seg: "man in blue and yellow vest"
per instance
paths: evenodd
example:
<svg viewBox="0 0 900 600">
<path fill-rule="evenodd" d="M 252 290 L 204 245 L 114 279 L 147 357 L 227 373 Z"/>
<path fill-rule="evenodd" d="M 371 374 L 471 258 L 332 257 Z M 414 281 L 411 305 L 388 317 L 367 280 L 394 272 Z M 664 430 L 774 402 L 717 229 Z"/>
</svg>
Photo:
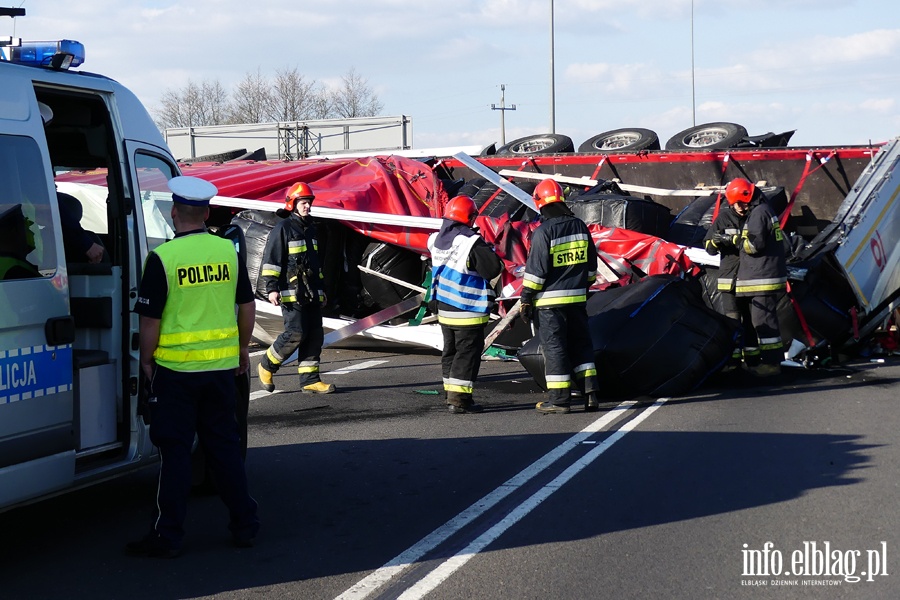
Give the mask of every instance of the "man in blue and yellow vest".
<svg viewBox="0 0 900 600">
<path fill-rule="evenodd" d="M 246 372 L 250 364 L 248 347 L 255 317 L 254 295 L 246 271 L 230 241 L 208 233 L 204 224 L 209 215 L 209 200 L 218 192 L 211 183 L 192 177 L 176 177 L 169 181 L 173 203 L 171 214 L 176 236 L 148 254 L 135 308 L 140 317 L 140 361 L 144 377 L 149 381 L 150 438 L 160 451 L 161 462 L 155 514 L 149 535 L 126 546 L 128 554 L 173 559 L 181 550 L 188 497 L 192 479 L 191 448 L 196 434 L 209 460 L 218 490 L 229 511 L 232 540 L 237 547 L 251 547 L 259 528 L 256 501 L 249 495 L 235 414 L 236 394 L 235 375 Z"/>
<path fill-rule="evenodd" d="M 473 389 L 479 370 L 484 341 L 484 334 L 494 296 L 490 281 L 502 273 L 502 262 L 492 249 L 473 228 L 478 212 L 474 202 L 469 196 L 456 196 L 447 203 L 440 231 L 430 235 L 427 242 L 432 261 L 432 288 L 436 311 L 443 336 L 442 361 L 442 379 L 449 411 L 454 414 L 482 412 L 483 406 L 473 401 Z"/>
<path fill-rule="evenodd" d="M 534 188 L 533 199 L 541 215 L 541 225 L 533 232 L 523 278 L 521 297 L 521 317 L 527 322 L 534 321 L 539 335 L 544 358 L 548 400 L 536 403 L 536 409 L 543 413 L 569 413 L 573 383 L 584 393 L 586 411 L 599 410 L 597 375 L 586 310 L 588 290 L 596 280 L 597 250 L 587 226 L 566 207 L 561 186 L 554 179 L 545 179 Z"/>
</svg>

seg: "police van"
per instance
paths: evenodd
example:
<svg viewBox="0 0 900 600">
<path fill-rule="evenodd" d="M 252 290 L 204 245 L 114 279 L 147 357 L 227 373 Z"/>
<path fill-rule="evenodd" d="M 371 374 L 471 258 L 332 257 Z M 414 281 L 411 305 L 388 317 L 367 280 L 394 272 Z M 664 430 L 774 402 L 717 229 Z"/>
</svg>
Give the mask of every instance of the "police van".
<svg viewBox="0 0 900 600">
<path fill-rule="evenodd" d="M 28 43 L 7 37 L 0 40 L 0 330 L 0 510 L 127 473 L 158 460 L 140 405 L 138 316 L 133 312 L 142 266 L 149 251 L 173 235 L 166 181 L 179 174 L 177 164 L 147 111 L 133 94 L 112 79 L 74 69 L 84 62 L 84 46 L 74 41 Z M 81 173 L 106 174 L 106 186 L 79 186 L 76 179 Z M 85 253 L 85 246 L 92 248 L 92 258 Z"/>
</svg>

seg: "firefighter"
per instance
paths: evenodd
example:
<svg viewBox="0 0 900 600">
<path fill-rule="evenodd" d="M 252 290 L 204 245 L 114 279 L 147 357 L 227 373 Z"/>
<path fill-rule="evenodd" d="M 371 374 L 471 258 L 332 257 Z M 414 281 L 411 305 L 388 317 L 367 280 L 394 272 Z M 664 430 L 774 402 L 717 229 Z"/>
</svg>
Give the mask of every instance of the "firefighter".
<svg viewBox="0 0 900 600">
<path fill-rule="evenodd" d="M 255 318 L 254 296 L 249 278 L 231 242 L 207 232 L 204 224 L 209 214 L 209 200 L 218 192 L 211 183 L 192 177 L 176 177 L 168 182 L 173 202 L 171 212 L 176 238 L 157 247 L 147 258 L 134 311 L 140 314 L 140 365 L 149 386 L 150 438 L 160 451 L 160 466 L 155 517 L 149 533 L 142 539 L 128 544 L 125 551 L 132 555 L 171 559 L 180 554 L 191 478 L 191 450 L 196 434 L 209 460 L 220 495 L 229 509 L 232 537 L 236 547 L 251 547 L 259 528 L 256 501 L 249 495 L 236 418 L 236 374 L 248 372 L 250 361 L 248 348 Z"/>
<path fill-rule="evenodd" d="M 777 308 L 778 299 L 785 292 L 787 279 L 786 262 L 786 239 L 776 215 L 756 186 L 746 179 L 738 178 L 731 181 L 726 187 L 726 198 L 738 214 L 747 214 L 737 246 L 740 253 L 735 288 L 736 297 L 747 300 L 752 327 L 760 352 L 760 364 L 751 366 L 750 371 L 755 375 L 764 377 L 780 375 L 783 350 Z"/>
<path fill-rule="evenodd" d="M 473 228 L 478 211 L 474 202 L 469 196 L 456 196 L 447 203 L 440 231 L 430 235 L 427 242 L 432 261 L 432 295 L 443 336 L 442 363 L 442 379 L 449 411 L 455 414 L 482 412 L 483 406 L 473 401 L 473 389 L 479 370 L 484 341 L 484 333 L 495 293 L 490 282 L 502 272 L 502 262 L 492 249 Z"/>
<path fill-rule="evenodd" d="M 584 394 L 586 411 L 599 410 L 597 378 L 592 341 L 589 333 L 586 306 L 588 290 L 596 279 L 597 259 L 596 247 L 585 223 L 573 215 L 563 201 L 563 191 L 555 180 L 545 179 L 534 188 L 533 199 L 543 221 L 533 233 L 525 269 L 521 299 L 521 315 L 526 322 L 535 324 L 540 338 L 544 358 L 548 400 L 537 403 L 536 410 L 545 413 L 569 413 L 574 376 L 576 384 Z"/>
<path fill-rule="evenodd" d="M 743 341 L 735 347 L 731 360 L 723 370 L 730 371 L 739 367 L 742 357 L 750 365 L 759 359 L 759 347 L 752 339 L 753 331 L 745 302 L 739 302 L 735 295 L 735 285 L 740 259 L 739 244 L 744 223 L 747 215 L 746 204 L 732 201 L 726 196 L 726 203 L 721 206 L 705 237 L 704 245 L 709 255 L 720 255 L 720 262 L 717 272 L 716 286 L 721 303 L 720 310 L 726 316 L 744 324 L 744 332 Z"/>
<path fill-rule="evenodd" d="M 319 255 L 315 224 L 309 213 L 315 197 L 309 185 L 298 181 L 287 190 L 284 208 L 275 211 L 283 220 L 274 227 L 267 238 L 260 275 L 264 282 L 269 302 L 274 305 L 281 305 L 284 322 L 284 330 L 267 350 L 258 366 L 258 377 L 263 388 L 271 393 L 275 388 L 273 376 L 285 361 L 297 350 L 300 385 L 303 393 L 327 394 L 335 391 L 335 386 L 320 380 L 320 356 L 324 339 L 322 308 L 327 304 Z"/>
</svg>

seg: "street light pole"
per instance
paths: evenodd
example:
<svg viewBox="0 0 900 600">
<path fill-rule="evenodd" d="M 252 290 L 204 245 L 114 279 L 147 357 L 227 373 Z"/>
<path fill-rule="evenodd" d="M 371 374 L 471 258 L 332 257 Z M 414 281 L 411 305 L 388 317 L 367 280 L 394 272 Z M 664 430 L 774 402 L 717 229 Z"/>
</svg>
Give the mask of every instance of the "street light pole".
<svg viewBox="0 0 900 600">
<path fill-rule="evenodd" d="M 550 132 L 555 134 L 555 80 L 554 57 L 554 1 L 550 0 Z"/>
<path fill-rule="evenodd" d="M 694 54 L 694 0 L 691 0 L 691 70 L 692 92 L 692 104 L 693 126 L 696 126 L 696 112 L 695 89 L 695 77 Z"/>
</svg>

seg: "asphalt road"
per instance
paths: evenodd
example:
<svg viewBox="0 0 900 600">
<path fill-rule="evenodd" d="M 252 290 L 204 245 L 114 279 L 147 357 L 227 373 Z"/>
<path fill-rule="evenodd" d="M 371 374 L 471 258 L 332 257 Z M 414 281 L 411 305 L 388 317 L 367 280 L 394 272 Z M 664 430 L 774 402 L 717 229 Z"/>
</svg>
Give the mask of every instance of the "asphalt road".
<svg viewBox="0 0 900 600">
<path fill-rule="evenodd" d="M 433 352 L 328 350 L 323 354 L 324 379 L 339 386 L 336 394 L 316 396 L 297 393 L 296 376 L 288 366 L 275 377 L 280 392 L 266 395 L 254 382 L 247 467 L 263 524 L 257 547 L 239 550 L 230 546 L 226 511 L 216 496 L 194 496 L 190 503 L 184 555 L 169 561 L 125 557 L 122 545 L 146 532 L 156 475 L 150 470 L 0 515 L 0 598 L 164 599 L 169 598 L 422 598 L 561 599 L 900 598 L 900 519 L 897 508 L 900 497 L 900 357 L 876 364 L 861 359 L 830 370 L 794 370 L 779 383 L 762 385 L 743 377 L 711 382 L 685 397 L 608 402 L 602 412 L 543 416 L 532 409 L 542 393 L 517 361 L 484 361 L 477 394 L 488 410 L 481 415 L 451 415 L 446 411 L 440 391 L 439 357 Z"/>
</svg>

